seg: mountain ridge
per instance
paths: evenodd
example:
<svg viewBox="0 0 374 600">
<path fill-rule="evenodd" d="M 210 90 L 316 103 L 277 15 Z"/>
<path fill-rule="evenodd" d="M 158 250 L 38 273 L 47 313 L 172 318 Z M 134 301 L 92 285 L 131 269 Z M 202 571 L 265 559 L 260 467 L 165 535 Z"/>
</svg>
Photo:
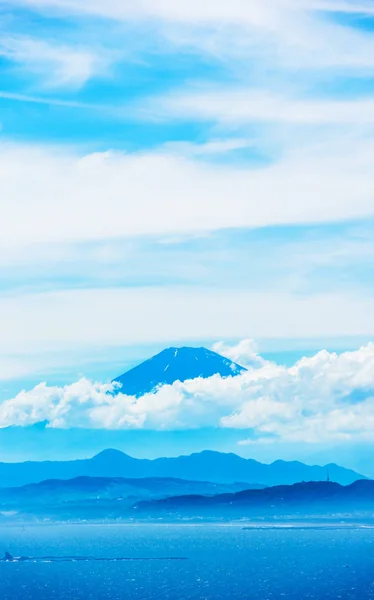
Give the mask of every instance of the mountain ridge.
<svg viewBox="0 0 374 600">
<path fill-rule="evenodd" d="M 198 453 L 169 458 L 143 459 L 134 458 L 118 450 L 108 449 L 96 454 L 93 458 L 68 461 L 32 461 L 17 463 L 0 463 L 0 487 L 15 487 L 50 479 L 71 479 L 79 476 L 140 478 L 149 477 L 174 477 L 190 481 L 206 481 L 232 484 L 236 482 L 256 483 L 263 485 L 293 484 L 305 480 L 323 481 L 329 477 L 333 481 L 344 484 L 349 484 L 358 479 L 366 479 L 363 475 L 335 464 L 323 466 L 316 465 L 312 466 L 299 462 L 276 461 L 270 464 L 261 463 L 253 459 L 246 459 L 232 453 L 224 453 L 208 450 Z"/>
<path fill-rule="evenodd" d="M 204 496 L 243 490 L 249 487 L 260 488 L 260 485 L 244 483 L 224 484 L 200 481 L 189 481 L 178 478 L 161 478 L 155 477 L 143 478 L 99 477 L 79 476 L 71 479 L 50 479 L 17 487 L 0 488 L 0 506 L 7 502 L 13 505 L 23 505 L 38 504 L 48 502 L 62 503 L 60 502 L 94 499 L 94 500 L 123 498 L 130 497 L 164 497 L 182 495 L 190 493 L 196 493 Z"/>
<path fill-rule="evenodd" d="M 337 483 L 329 481 L 318 481 L 302 482 L 287 486 L 278 486 L 220 494 L 212 496 L 193 495 L 173 497 L 162 499 L 141 501 L 133 506 L 133 510 L 137 517 L 179 519 L 190 518 L 241 518 L 266 518 L 275 519 L 294 517 L 340 518 L 343 514 L 353 518 L 358 515 L 372 520 L 372 512 L 374 501 L 374 480 L 359 480 L 347 486 L 343 486 Z"/>
<path fill-rule="evenodd" d="M 314 527 L 316 523 L 341 525 L 373 524 L 374 480 L 359 480 L 347 486 L 327 481 L 311 481 L 281 486 L 244 488 L 239 485 L 235 486 L 218 485 L 207 482 L 191 482 L 175 479 L 143 479 L 138 480 L 84 477 L 66 481 L 58 480 L 47 481 L 20 488 L 0 489 L 0 523 L 78 522 L 153 521 L 179 522 L 188 521 L 253 521 L 249 528 L 253 527 L 256 521 L 264 526 L 283 526 L 289 521 L 300 525 L 305 522 Z"/>
</svg>

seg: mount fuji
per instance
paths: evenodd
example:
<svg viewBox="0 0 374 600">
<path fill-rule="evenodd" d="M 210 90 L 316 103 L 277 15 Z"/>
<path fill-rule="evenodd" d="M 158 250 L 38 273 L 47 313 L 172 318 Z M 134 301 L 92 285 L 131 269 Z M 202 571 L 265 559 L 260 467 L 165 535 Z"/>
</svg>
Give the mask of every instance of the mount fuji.
<svg viewBox="0 0 374 600">
<path fill-rule="evenodd" d="M 218 354 L 205 348 L 181 347 L 182 348 L 170 347 L 113 380 L 122 385 L 117 391 L 138 397 L 146 393 L 151 392 L 160 385 L 167 384 L 172 384 L 176 381 L 184 381 L 200 377 L 207 378 L 217 374 L 223 377 L 236 376 L 246 371 L 245 368 Z"/>
</svg>

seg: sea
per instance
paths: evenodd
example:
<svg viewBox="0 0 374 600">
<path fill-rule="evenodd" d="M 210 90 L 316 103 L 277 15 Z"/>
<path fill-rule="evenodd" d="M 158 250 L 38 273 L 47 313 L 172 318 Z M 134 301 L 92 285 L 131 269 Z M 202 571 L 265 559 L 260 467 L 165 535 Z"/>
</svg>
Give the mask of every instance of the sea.
<svg viewBox="0 0 374 600">
<path fill-rule="evenodd" d="M 191 599 L 208 600 L 231 599 L 282 600 L 319 599 L 374 599 L 374 529 L 358 527 L 327 528 L 313 527 L 279 527 L 243 529 L 241 525 L 193 524 L 81 525 L 57 525 L 0 527 L 0 550 L 10 552 L 15 556 L 25 555 L 31 557 L 51 556 L 59 558 L 73 556 L 102 559 L 127 558 L 182 558 L 186 560 L 146 560 L 124 561 L 96 560 L 56 562 L 47 559 L 21 562 L 0 562 L 0 600 L 88 600 L 129 599 L 134 600 Z"/>
</svg>

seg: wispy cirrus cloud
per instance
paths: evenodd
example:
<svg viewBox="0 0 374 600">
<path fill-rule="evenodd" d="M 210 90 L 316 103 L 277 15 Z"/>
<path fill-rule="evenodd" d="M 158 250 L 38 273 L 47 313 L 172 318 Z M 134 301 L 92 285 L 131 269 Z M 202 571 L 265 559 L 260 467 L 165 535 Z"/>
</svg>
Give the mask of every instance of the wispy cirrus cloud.
<svg viewBox="0 0 374 600">
<path fill-rule="evenodd" d="M 320 10 L 352 14 L 365 15 L 369 15 L 374 14 L 374 8 L 372 2 L 369 0 L 362 0 L 353 2 L 348 0 L 304 0 L 303 5 L 307 8 L 311 8 L 315 10 Z"/>
<path fill-rule="evenodd" d="M 60 44 L 44 39 L 33 38 L 20 35 L 10 35 L 2 34 L 0 42 L 0 55 L 15 65 L 24 72 L 37 78 L 39 89 L 68 87 L 73 88 L 79 88 L 95 75 L 107 75 L 114 57 L 110 55 L 109 51 L 103 49 L 87 48 L 64 44 Z"/>
<path fill-rule="evenodd" d="M 91 0 L 15 0 L 15 4 L 37 8 L 52 9 L 56 7 L 67 13 L 75 12 L 100 14 L 120 18 L 128 18 L 135 15 L 147 17 L 157 15 L 166 17 L 170 19 L 179 19 L 195 21 L 229 21 L 235 19 L 253 22 L 259 24 L 274 20 L 274 15 L 280 15 L 288 10 L 297 12 L 314 11 L 338 11 L 351 13 L 368 14 L 374 12 L 370 0 L 363 0 L 351 2 L 347 0 L 265 0 L 261 2 L 257 0 L 235 0 L 229 3 L 221 3 L 218 7 L 215 2 L 208 0 L 201 2 L 194 0 L 190 3 L 189 9 L 185 5 L 176 4 L 170 0 L 141 0 L 135 4 L 128 0 Z M 6 6 L 10 4 L 9 0 L 2 0 L 2 5 Z"/>
<path fill-rule="evenodd" d="M 369 141 L 357 140 L 355 146 L 349 138 L 338 147 L 329 143 L 286 155 L 276 163 L 249 169 L 245 166 L 202 163 L 170 150 L 130 154 L 119 152 L 95 153 L 81 156 L 74 152 L 45 147 L 22 146 L 7 144 L 0 145 L 0 209 L 2 228 L 1 247 L 39 243 L 103 239 L 114 236 L 213 231 L 233 227 L 255 227 L 285 223 L 322 222 L 373 215 L 371 163 L 374 157 L 374 145 Z M 24 220 L 16 218 L 22 212 Z M 157 203 L 153 198 L 157 189 Z"/>
<path fill-rule="evenodd" d="M 218 3 L 208 0 L 204 2 L 176 3 L 171 0 L 145 0 L 135 3 L 116 0 L 94 0 L 89 2 L 85 0 L 17 0 L 16 6 L 25 6 L 61 17 L 83 15 L 91 17 L 110 19 L 119 22 L 146 22 L 153 21 L 162 37 L 178 46 L 194 47 L 217 58 L 235 54 L 250 59 L 255 55 L 265 63 L 292 68 L 325 68 L 342 67 L 346 69 L 373 68 L 372 51 L 373 43 L 370 35 L 363 30 L 345 27 L 331 19 L 329 13 L 338 11 L 349 14 L 372 14 L 372 9 L 368 3 L 342 2 L 311 0 L 300 2 L 293 0 L 239 0 Z M 6 6 L 7 1 L 1 3 Z"/>
<path fill-rule="evenodd" d="M 374 125 L 374 98 L 336 99 L 325 98 L 321 99 L 287 95 L 274 94 L 271 90 L 238 89 L 224 87 L 208 87 L 204 90 L 200 85 L 199 89 L 184 89 L 179 91 L 175 90 L 168 95 L 157 97 L 145 102 L 143 112 L 145 117 L 153 114 L 159 118 L 169 118 L 173 116 L 177 118 L 209 120 L 215 120 L 223 124 L 233 123 L 237 124 L 264 123 L 283 125 L 337 126 Z"/>
<path fill-rule="evenodd" d="M 105 348 L 148 343 L 167 344 L 168 340 L 209 340 L 217 337 L 238 339 L 244 335 L 271 339 L 353 336 L 367 336 L 374 331 L 374 322 L 372 293 L 365 294 L 346 291 L 303 294 L 275 290 L 261 291 L 222 287 L 165 285 L 161 287 L 156 285 L 130 287 L 83 289 L 69 289 L 35 293 L 9 292 L 0 299 L 0 308 L 2 320 L 2 333 L 0 348 L 3 354 L 22 351 L 30 356 L 42 352 L 80 349 L 84 353 L 87 348 Z"/>
</svg>

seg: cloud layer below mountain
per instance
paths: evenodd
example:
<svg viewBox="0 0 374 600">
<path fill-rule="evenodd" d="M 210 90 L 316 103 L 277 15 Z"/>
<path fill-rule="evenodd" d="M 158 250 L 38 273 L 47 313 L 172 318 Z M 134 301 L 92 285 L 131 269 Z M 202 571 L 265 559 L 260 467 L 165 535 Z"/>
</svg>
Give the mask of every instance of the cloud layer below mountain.
<svg viewBox="0 0 374 600">
<path fill-rule="evenodd" d="M 120 393 L 112 395 L 113 385 L 93 382 L 83 379 L 64 387 L 50 387 L 45 383 L 38 384 L 32 391 L 24 391 L 0 405 L 0 426 L 5 427 L 11 425 L 30 425 L 46 419 L 53 428 L 144 429 L 195 429 L 205 427 L 213 427 L 243 429 L 243 445 L 255 442 L 270 443 L 278 441 L 315 443 L 332 441 L 371 440 L 374 423 L 374 342 L 357 350 L 338 354 L 322 350 L 310 358 L 303 358 L 290 368 L 264 360 L 256 354 L 253 342 L 246 340 L 233 347 L 220 343 L 214 347 L 230 357 L 239 359 L 249 367 L 249 371 L 238 377 L 223 378 L 216 376 L 206 379 L 202 378 L 161 386 L 155 394 L 147 394 L 138 399 Z"/>
</svg>

